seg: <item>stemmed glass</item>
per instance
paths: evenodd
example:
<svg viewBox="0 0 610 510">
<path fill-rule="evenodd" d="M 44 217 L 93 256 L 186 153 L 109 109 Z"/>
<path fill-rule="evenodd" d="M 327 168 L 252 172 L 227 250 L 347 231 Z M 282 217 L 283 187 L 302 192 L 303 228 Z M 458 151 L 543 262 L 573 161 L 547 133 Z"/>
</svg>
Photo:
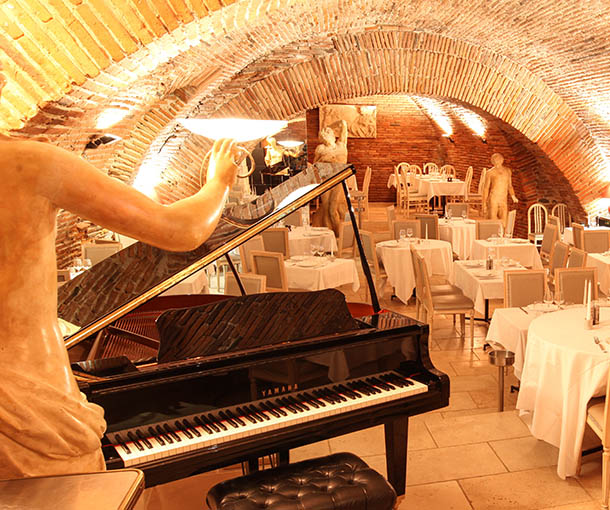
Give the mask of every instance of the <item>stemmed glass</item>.
<svg viewBox="0 0 610 510">
<path fill-rule="evenodd" d="M 409 239 L 410 240 L 413 235 L 413 229 L 411 228 L 407 228 L 406 230 L 406 234 Z"/>
<path fill-rule="evenodd" d="M 465 210 L 463 210 L 461 214 L 463 220 L 465 220 L 467 216 L 467 211 Z"/>
<path fill-rule="evenodd" d="M 406 239 L 406 233 L 404 229 L 401 229 L 399 232 L 399 240 L 401 243 L 405 241 Z"/>
</svg>

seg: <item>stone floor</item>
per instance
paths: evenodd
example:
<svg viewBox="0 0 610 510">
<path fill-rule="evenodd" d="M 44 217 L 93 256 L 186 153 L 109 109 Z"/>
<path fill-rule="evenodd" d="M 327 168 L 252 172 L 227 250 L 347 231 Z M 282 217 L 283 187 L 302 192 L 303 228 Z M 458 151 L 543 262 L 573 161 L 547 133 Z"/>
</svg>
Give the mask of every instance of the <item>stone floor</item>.
<svg viewBox="0 0 610 510">
<path fill-rule="evenodd" d="M 515 409 L 517 394 L 508 392 L 508 386 L 517 380 L 509 373 L 506 379 L 505 412 L 497 412 L 497 369 L 490 366 L 482 346 L 487 332 L 484 323 L 475 324 L 475 349 L 471 352 L 469 342 L 462 342 L 449 317 L 436 320 L 430 343 L 430 353 L 433 365 L 450 376 L 451 386 L 449 407 L 411 418 L 409 431 L 407 493 L 400 505 L 401 510 L 417 509 L 436 510 L 534 509 L 591 510 L 599 508 L 601 492 L 601 454 L 594 454 L 584 459 L 580 478 L 561 480 L 556 473 L 557 449 L 532 437 L 526 425 Z M 350 451 L 360 456 L 374 468 L 385 474 L 385 450 L 382 426 L 306 446 L 291 452 L 292 461 L 343 451 Z M 239 475 L 237 466 L 197 476 L 196 480 L 181 481 L 163 486 L 163 490 L 149 495 L 149 508 L 203 508 L 206 490 L 219 480 Z M 414 315 L 414 303 L 405 304 L 390 299 L 391 289 L 386 287 L 379 293 L 382 307 L 408 315 Z M 368 227 L 375 231 L 384 230 L 382 207 L 372 208 Z M 356 293 L 342 288 L 350 301 L 366 301 L 364 286 Z"/>
</svg>

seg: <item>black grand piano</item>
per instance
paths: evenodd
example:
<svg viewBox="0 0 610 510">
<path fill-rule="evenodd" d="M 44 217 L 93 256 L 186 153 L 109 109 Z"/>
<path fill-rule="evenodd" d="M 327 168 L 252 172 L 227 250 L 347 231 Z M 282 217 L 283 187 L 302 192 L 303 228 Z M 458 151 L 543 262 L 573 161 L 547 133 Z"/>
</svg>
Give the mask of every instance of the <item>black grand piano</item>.
<svg viewBox="0 0 610 510">
<path fill-rule="evenodd" d="M 384 424 L 388 478 L 399 494 L 405 494 L 408 417 L 448 405 L 449 378 L 434 368 L 428 355 L 428 326 L 396 313 L 380 310 L 362 246 L 358 245 L 374 305 L 363 315 L 338 291 L 270 293 L 232 297 L 214 295 L 160 296 L 164 291 L 224 255 L 233 269 L 228 252 L 336 185 L 342 186 L 349 202 L 345 180 L 355 172 L 351 165 L 315 164 L 259 197 L 255 202 L 228 209 L 211 238 L 198 249 L 187 253 L 170 253 L 138 242 L 101 262 L 59 289 L 59 317 L 73 325 L 75 332 L 65 339 L 78 382 L 88 399 L 104 407 L 108 428 L 102 444 L 107 468 L 137 467 L 145 472 L 147 487 L 239 462 L 247 462 L 254 468 L 257 458 L 274 453 L 287 462 L 289 449 L 380 424 Z M 350 212 L 355 233 L 358 226 Z"/>
</svg>

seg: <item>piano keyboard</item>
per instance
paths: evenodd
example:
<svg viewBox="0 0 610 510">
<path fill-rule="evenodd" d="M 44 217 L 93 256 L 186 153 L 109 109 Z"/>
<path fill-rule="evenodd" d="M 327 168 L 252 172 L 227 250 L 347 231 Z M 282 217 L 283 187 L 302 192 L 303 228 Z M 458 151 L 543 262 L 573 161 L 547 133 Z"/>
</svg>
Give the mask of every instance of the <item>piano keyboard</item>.
<svg viewBox="0 0 610 510">
<path fill-rule="evenodd" d="M 168 421 L 107 434 L 108 440 L 112 443 L 126 467 L 164 458 L 234 440 L 336 415 L 427 392 L 426 385 L 394 372 L 385 372 L 372 376 L 281 395 L 244 404 L 174 419 Z"/>
</svg>

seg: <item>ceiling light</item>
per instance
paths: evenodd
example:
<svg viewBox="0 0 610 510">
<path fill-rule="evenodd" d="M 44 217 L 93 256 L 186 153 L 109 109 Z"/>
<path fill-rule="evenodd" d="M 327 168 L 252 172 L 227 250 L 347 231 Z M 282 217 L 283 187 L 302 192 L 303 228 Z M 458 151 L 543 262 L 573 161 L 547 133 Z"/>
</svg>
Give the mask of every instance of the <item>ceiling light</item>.
<svg viewBox="0 0 610 510">
<path fill-rule="evenodd" d="M 113 126 L 118 123 L 122 120 L 128 115 L 129 111 L 128 109 L 112 107 L 105 110 L 97 117 L 96 128 L 103 130 Z"/>
<path fill-rule="evenodd" d="M 245 142 L 264 138 L 275 134 L 283 129 L 287 126 L 287 122 L 279 120 L 261 120 L 234 118 L 226 118 L 222 119 L 179 119 L 179 122 L 187 129 L 196 134 L 215 140 L 223 138 L 233 139 L 237 142 Z"/>
</svg>

